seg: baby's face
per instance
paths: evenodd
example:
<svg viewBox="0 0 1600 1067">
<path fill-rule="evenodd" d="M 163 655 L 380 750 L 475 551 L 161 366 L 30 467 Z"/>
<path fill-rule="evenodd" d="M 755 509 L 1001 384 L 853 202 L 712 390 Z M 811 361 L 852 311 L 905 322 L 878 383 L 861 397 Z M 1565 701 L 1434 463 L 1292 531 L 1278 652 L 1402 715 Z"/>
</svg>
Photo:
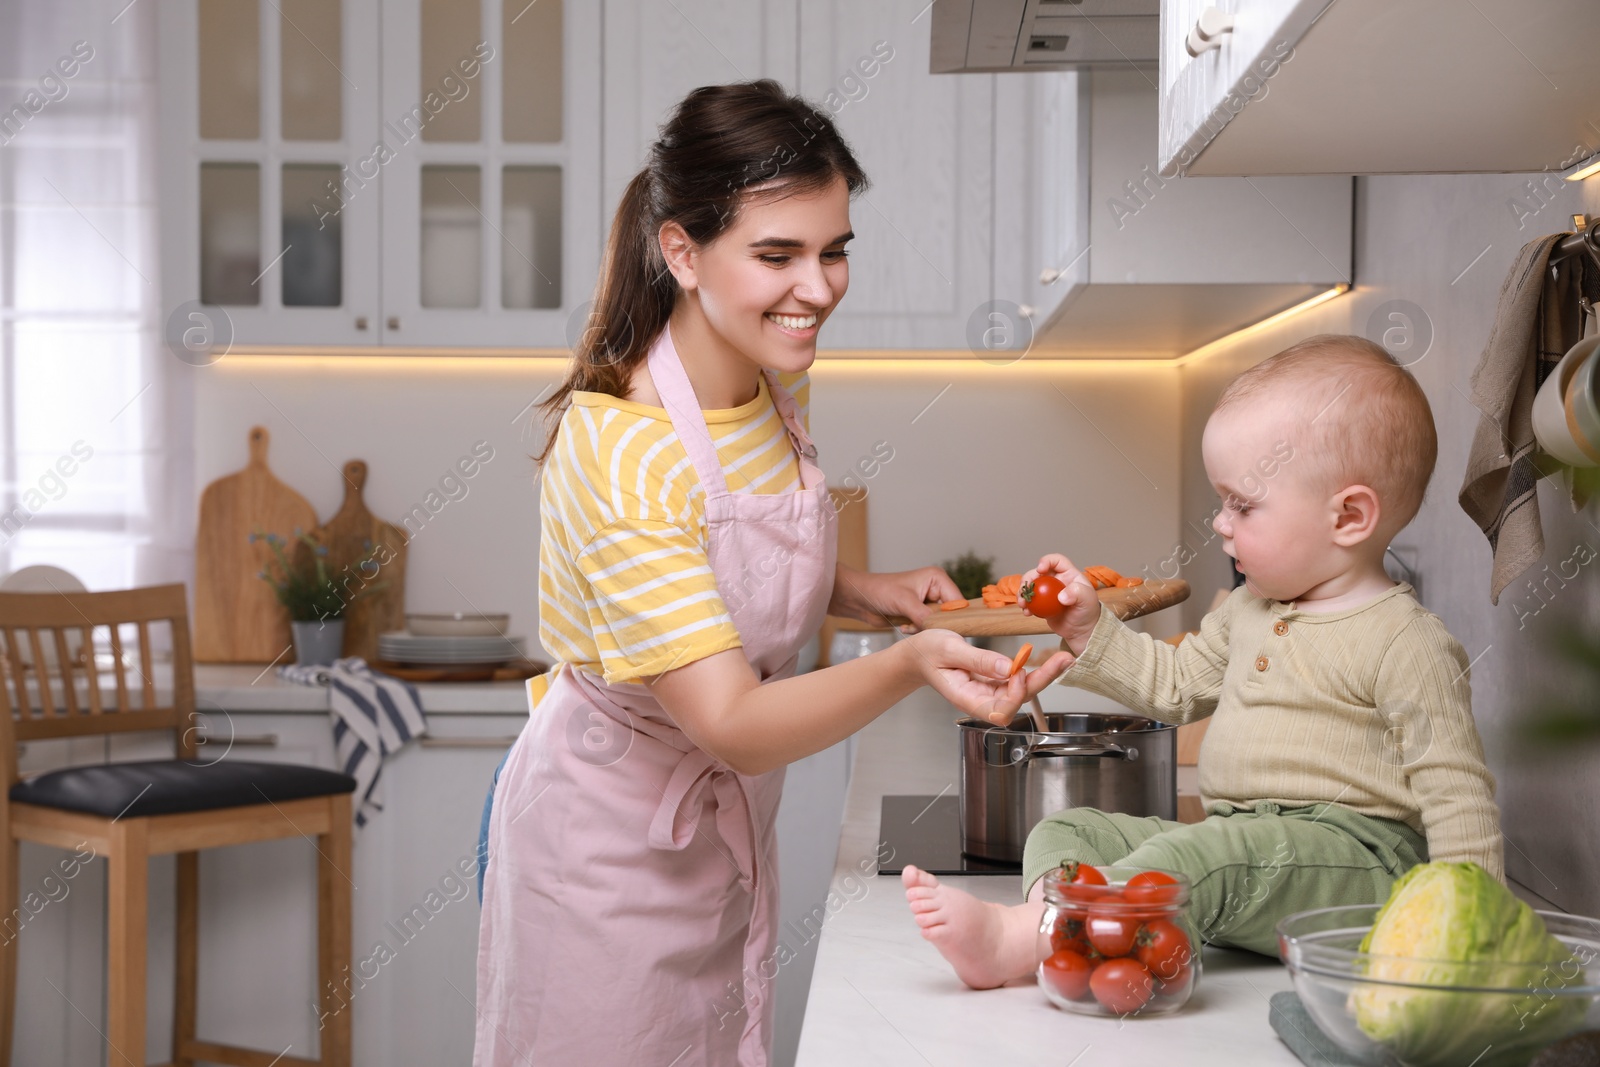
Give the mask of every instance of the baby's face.
<svg viewBox="0 0 1600 1067">
<path fill-rule="evenodd" d="M 1290 602 L 1339 572 L 1340 558 L 1331 539 L 1336 515 L 1332 495 L 1323 493 L 1309 474 L 1302 447 L 1308 443 L 1301 416 L 1293 407 L 1267 396 L 1244 400 L 1210 417 L 1203 435 L 1202 452 L 1208 476 L 1222 501 L 1212 524 L 1253 592 L 1265 598 Z"/>
</svg>

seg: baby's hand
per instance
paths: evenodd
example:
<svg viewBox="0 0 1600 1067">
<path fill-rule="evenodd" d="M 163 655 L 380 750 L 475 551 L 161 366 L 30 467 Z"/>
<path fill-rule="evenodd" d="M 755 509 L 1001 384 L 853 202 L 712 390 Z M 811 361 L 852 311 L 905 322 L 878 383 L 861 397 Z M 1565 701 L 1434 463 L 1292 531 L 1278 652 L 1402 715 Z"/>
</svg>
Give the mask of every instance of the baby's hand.
<svg viewBox="0 0 1600 1067">
<path fill-rule="evenodd" d="M 1050 629 L 1060 637 L 1074 656 L 1081 655 L 1098 620 L 1102 607 L 1097 593 L 1089 579 L 1064 555 L 1048 554 L 1040 559 L 1038 566 L 1023 575 L 1024 584 L 1043 574 L 1056 574 L 1066 587 L 1060 595 L 1060 602 L 1067 610 L 1047 619 Z"/>
</svg>

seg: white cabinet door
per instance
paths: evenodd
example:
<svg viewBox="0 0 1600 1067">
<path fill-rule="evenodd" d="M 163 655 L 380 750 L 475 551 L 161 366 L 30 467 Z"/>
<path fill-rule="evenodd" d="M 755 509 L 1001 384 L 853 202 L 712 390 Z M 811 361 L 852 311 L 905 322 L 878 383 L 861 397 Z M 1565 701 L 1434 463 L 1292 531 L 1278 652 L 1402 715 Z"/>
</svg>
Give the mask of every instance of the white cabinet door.
<svg viewBox="0 0 1600 1067">
<path fill-rule="evenodd" d="M 803 1022 L 822 924 L 831 913 L 826 901 L 838 849 L 844 801 L 850 773 L 851 743 L 849 739 L 788 766 L 777 822 L 780 886 L 778 940 L 794 954 L 779 970 L 775 985 L 773 1063 L 792 1064 Z"/>
<path fill-rule="evenodd" d="M 1159 156 L 1162 173 L 1172 175 L 1188 168 L 1232 118 L 1254 101 L 1265 97 L 1283 62 L 1291 58 L 1296 43 L 1329 6 L 1331 0 L 1161 0 L 1161 92 Z M 1222 11 L 1233 19 L 1233 29 L 1216 37 L 1219 45 L 1191 57 L 1185 43 L 1206 10 Z"/>
<path fill-rule="evenodd" d="M 66 850 L 25 843 L 20 845 L 19 910 L 0 926 L 0 937 L 16 938 L 18 951 L 15 1029 L 11 1063 L 63 1067 L 103 1062 L 105 1042 L 95 1027 L 104 1028 L 106 879 L 103 856 L 81 861 L 89 849 Z M 24 774 L 108 761 L 108 742 L 103 737 L 25 743 L 19 758 L 19 770 Z"/>
<path fill-rule="evenodd" d="M 409 745 L 386 761 L 382 781 L 384 809 L 357 835 L 354 931 L 354 1039 L 356 1067 L 428 1067 L 471 1063 L 475 1030 L 476 963 L 479 913 L 475 876 L 480 815 L 493 772 L 527 720 L 526 714 L 440 715 L 429 716 L 430 737 Z"/>
<path fill-rule="evenodd" d="M 383 9 L 383 121 L 380 133 L 394 153 L 383 169 L 383 344 L 440 347 L 567 347 L 568 321 L 592 291 L 599 260 L 600 77 L 600 5 L 589 1 L 530 3 L 526 0 L 388 0 Z"/>
<path fill-rule="evenodd" d="M 994 75 L 929 75 L 930 25 L 926 0 L 865 4 L 836 0 L 802 0 L 800 7 L 800 91 L 830 114 L 874 185 L 852 203 L 851 288 L 819 339 L 826 349 L 966 349 L 973 327 L 981 335 L 990 298 L 994 229 L 995 79 Z"/>
<path fill-rule="evenodd" d="M 206 343 L 363 345 L 376 343 L 379 333 L 379 164 L 373 155 L 379 111 L 377 0 L 224 4 L 194 0 L 174 0 L 160 9 L 161 219 L 162 277 L 169 344 L 183 337 L 191 362 L 208 363 Z"/>
<path fill-rule="evenodd" d="M 605 57 L 604 172 L 602 185 L 605 229 L 609 227 L 624 188 L 645 164 L 649 147 L 672 110 L 690 90 L 705 85 L 773 77 L 793 91 L 797 72 L 798 0 L 608 0 L 603 52 Z"/>
<path fill-rule="evenodd" d="M 1076 72 L 1041 72 L 1029 74 L 1003 74 L 995 76 L 995 244 L 993 289 L 997 314 L 1010 313 L 1010 304 L 1035 327 L 1050 320 L 1071 287 L 1064 279 L 1083 264 L 1088 254 L 1089 212 L 1088 92 Z"/>
</svg>

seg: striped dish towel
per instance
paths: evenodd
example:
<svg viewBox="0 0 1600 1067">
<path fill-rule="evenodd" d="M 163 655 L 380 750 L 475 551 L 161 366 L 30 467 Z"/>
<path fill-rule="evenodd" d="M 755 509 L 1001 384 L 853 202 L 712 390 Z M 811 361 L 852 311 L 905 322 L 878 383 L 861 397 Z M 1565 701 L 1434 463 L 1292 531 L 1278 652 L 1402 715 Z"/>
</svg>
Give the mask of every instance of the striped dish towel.
<svg viewBox="0 0 1600 1067">
<path fill-rule="evenodd" d="M 360 828 L 382 808 L 379 781 L 383 759 L 414 738 L 427 734 L 426 721 L 417 689 L 408 682 L 373 671 L 361 657 L 338 658 L 332 665 L 278 667 L 278 676 L 300 684 L 328 685 L 337 763 L 340 770 L 357 780 L 354 822 Z"/>
</svg>

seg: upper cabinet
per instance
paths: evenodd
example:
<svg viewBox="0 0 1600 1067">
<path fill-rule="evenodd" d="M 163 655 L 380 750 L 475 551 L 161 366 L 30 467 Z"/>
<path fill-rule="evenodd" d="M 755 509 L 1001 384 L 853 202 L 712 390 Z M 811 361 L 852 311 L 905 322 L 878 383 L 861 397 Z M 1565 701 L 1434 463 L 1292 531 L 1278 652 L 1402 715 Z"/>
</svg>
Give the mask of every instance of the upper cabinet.
<svg viewBox="0 0 1600 1067">
<path fill-rule="evenodd" d="M 1161 0 L 1160 165 L 1162 174 L 1232 175 L 1562 171 L 1600 150 L 1594 103 L 1600 96 L 1600 70 L 1588 32 L 1596 13 L 1593 0 L 1405 0 Z"/>
<path fill-rule="evenodd" d="M 598 6 L 549 0 L 383 0 L 346 0 L 174 0 L 161 6 L 163 280 L 170 309 L 195 301 L 224 310 L 236 345 L 565 347 L 569 316 L 587 297 L 597 271 L 601 229 L 598 65 L 600 22 Z"/>
<path fill-rule="evenodd" d="M 928 73 L 931 21 L 926 0 L 862 3 L 857 0 L 805 0 L 801 5 L 798 91 L 830 114 L 872 183 L 851 205 L 852 253 L 849 295 L 827 322 L 822 343 L 829 349 L 966 348 L 969 326 L 992 295 L 992 261 L 995 254 L 994 205 L 1005 177 L 996 174 L 995 75 L 936 77 Z"/>
<path fill-rule="evenodd" d="M 1064 93 L 1050 81 L 1075 77 L 1079 106 L 1074 114 L 1063 100 L 1054 107 L 1061 130 L 1040 137 L 1040 151 L 1057 162 L 1036 167 L 1044 200 L 1034 208 L 1036 249 L 1026 293 L 1034 308 L 1034 349 L 1041 354 L 1132 359 L 1170 359 L 1352 281 L 1353 181 L 1350 177 L 1205 178 L 1161 176 L 1156 156 L 1157 96 L 1155 71 L 1128 67 L 1057 74 L 1006 76 L 1033 79 L 1049 97 Z M 1074 139 L 1070 156 L 1064 142 L 1069 133 Z"/>
</svg>

